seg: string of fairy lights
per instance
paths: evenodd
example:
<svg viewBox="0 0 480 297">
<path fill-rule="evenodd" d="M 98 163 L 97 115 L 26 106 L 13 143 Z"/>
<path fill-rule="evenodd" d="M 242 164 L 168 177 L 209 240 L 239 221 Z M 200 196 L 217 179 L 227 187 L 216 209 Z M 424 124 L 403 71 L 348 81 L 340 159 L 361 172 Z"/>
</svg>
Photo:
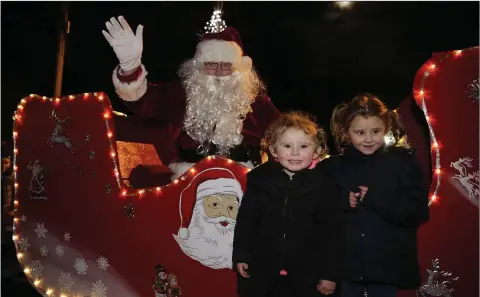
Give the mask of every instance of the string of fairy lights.
<svg viewBox="0 0 480 297">
<path fill-rule="evenodd" d="M 159 187 L 139 189 L 135 189 L 128 187 L 123 183 L 119 167 L 119 162 L 116 152 L 114 129 L 114 124 L 112 114 L 115 114 L 108 99 L 104 93 L 98 92 L 66 96 L 59 98 L 50 98 L 43 96 L 32 94 L 21 100 L 14 114 L 13 136 L 14 152 L 13 160 L 14 178 L 14 215 L 13 238 L 17 251 L 17 258 L 28 280 L 42 295 L 52 297 L 72 297 L 77 295 L 61 291 L 59 295 L 55 295 L 55 288 L 46 285 L 43 279 L 33 277 L 31 268 L 28 264 L 24 263 L 24 259 L 27 252 L 22 250 L 18 242 L 20 238 L 21 234 L 15 226 L 21 221 L 18 215 L 19 202 L 17 197 L 19 186 L 20 188 L 17 163 L 19 152 L 17 140 L 20 136 L 21 126 L 25 118 L 23 111 L 28 103 L 35 100 L 51 103 L 54 107 L 78 100 L 86 100 L 93 98 L 101 105 L 103 112 L 100 116 L 104 119 L 106 140 L 109 142 L 109 150 L 108 154 L 112 160 L 113 174 L 117 185 L 119 198 L 123 199 L 127 198 L 137 197 L 141 198 L 148 193 L 154 197 L 161 192 L 164 188 L 175 186 L 184 181 L 188 181 L 187 177 L 194 177 L 198 172 L 196 166 L 201 165 L 202 161 L 191 168 L 180 177 L 169 184 Z M 239 164 L 228 158 L 213 156 L 207 156 L 204 161 L 207 162 L 216 159 L 216 166 L 222 165 L 226 168 Z M 245 167 L 245 175 L 250 169 Z"/>
<path fill-rule="evenodd" d="M 23 112 L 27 103 L 36 100 L 43 102 L 50 102 L 54 107 L 58 107 L 61 102 L 72 102 L 78 99 L 88 100 L 92 96 L 101 104 L 103 112 L 102 116 L 105 120 L 106 128 L 106 137 L 109 143 L 110 155 L 113 161 L 114 173 L 116 179 L 117 187 L 121 187 L 120 177 L 118 172 L 118 164 L 112 140 L 113 134 L 109 121 L 111 117 L 111 107 L 110 102 L 106 106 L 104 99 L 104 93 L 86 93 L 78 95 L 72 95 L 60 98 L 50 98 L 43 96 L 32 94 L 21 100 L 14 114 L 13 136 L 14 152 L 13 160 L 14 178 L 14 215 L 13 238 L 17 251 L 17 258 L 28 280 L 42 295 L 52 297 L 72 297 L 76 295 L 65 292 L 60 292 L 59 295 L 55 295 L 55 289 L 49 286 L 43 287 L 44 281 L 39 278 L 32 277 L 32 270 L 23 260 L 27 251 L 23 251 L 18 243 L 21 234 L 17 230 L 16 226 L 19 222 L 18 213 L 19 202 L 17 197 L 19 186 L 17 161 L 19 153 L 17 141 L 20 135 L 21 125 L 24 120 L 24 116 Z"/>
</svg>

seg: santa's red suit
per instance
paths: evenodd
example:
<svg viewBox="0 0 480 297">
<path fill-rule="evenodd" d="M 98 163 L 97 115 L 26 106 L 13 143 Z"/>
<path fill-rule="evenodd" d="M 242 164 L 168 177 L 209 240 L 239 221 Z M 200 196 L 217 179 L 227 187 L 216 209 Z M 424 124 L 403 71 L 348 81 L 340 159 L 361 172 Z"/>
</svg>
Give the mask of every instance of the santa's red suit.
<svg viewBox="0 0 480 297">
<path fill-rule="evenodd" d="M 135 36 L 123 17 L 119 17 L 117 21 L 114 17 L 107 24 L 108 33 L 104 31 L 104 35 L 117 54 L 120 64 L 113 72 L 113 82 L 117 93 L 132 112 L 143 117 L 154 118 L 168 123 L 170 139 L 165 142 L 172 146 L 163 161 L 175 172 L 174 178 L 182 174 L 192 165 L 207 155 L 222 152 L 232 159 L 251 167 L 260 163 L 260 142 L 269 123 L 280 115 L 271 101 L 252 67 L 252 60 L 243 54 L 243 44 L 237 31 L 230 27 L 219 33 L 208 33 L 203 36 L 192 59 L 181 65 L 179 73 L 180 79 L 153 85 L 147 81 L 147 71 L 141 60 L 143 27 L 139 25 Z M 205 75 L 206 64 L 218 67 L 231 66 L 234 71 L 229 75 L 221 77 Z"/>
</svg>

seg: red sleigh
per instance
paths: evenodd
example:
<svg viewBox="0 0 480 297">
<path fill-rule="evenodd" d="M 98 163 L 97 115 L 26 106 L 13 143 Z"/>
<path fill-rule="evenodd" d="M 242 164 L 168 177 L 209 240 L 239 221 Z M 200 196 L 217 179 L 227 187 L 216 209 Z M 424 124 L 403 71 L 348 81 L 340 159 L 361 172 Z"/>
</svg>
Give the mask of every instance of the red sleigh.
<svg viewBox="0 0 480 297">
<path fill-rule="evenodd" d="M 229 269 L 213 269 L 202 264 L 185 253 L 174 238 L 185 224 L 180 218 L 187 218 L 192 215 L 183 208 L 194 203 L 195 186 L 200 180 L 219 179 L 235 179 L 244 191 L 246 168 L 225 158 L 207 158 L 199 162 L 176 181 L 170 183 L 170 173 L 161 161 L 168 158 L 169 137 L 168 126 L 141 122 L 133 117 L 116 116 L 105 93 L 89 93 L 54 99 L 32 95 L 22 100 L 17 109 L 14 129 L 16 189 L 14 235 L 18 258 L 28 278 L 41 293 L 48 296 L 141 297 L 169 295 L 224 297 L 236 296 L 235 274 Z M 453 285 L 460 296 L 474 296 L 478 293 L 478 188 L 466 188 L 468 179 L 478 177 L 478 48 L 436 54 L 419 69 L 414 85 L 414 97 L 420 107 L 428 111 L 431 136 L 433 170 L 431 219 L 420 231 L 419 248 L 421 269 L 429 268 L 435 258 L 461 278 Z M 426 169 L 429 162 L 419 125 L 414 122 L 408 99 L 398 108 L 411 142 Z M 438 289 L 443 284 L 432 278 L 420 288 L 419 294 Z M 415 292 L 405 292 L 405 296 L 415 296 Z M 177 284 L 166 281 L 176 279 Z"/>
<path fill-rule="evenodd" d="M 417 156 L 427 174 L 430 167 L 432 175 L 430 191 L 430 221 L 419 230 L 419 261 L 424 282 L 417 293 L 403 292 L 398 296 L 478 296 L 479 280 L 478 262 L 479 258 L 478 250 L 479 222 L 478 210 L 480 197 L 478 178 L 479 150 L 478 146 L 479 136 L 479 46 L 465 49 L 436 53 L 420 67 L 416 74 L 413 85 L 413 98 L 408 98 L 399 108 L 399 112 L 405 125 L 407 134 L 412 144 L 417 149 Z M 412 108 L 415 104 L 420 108 L 429 132 L 429 144 L 425 143 L 420 127 L 413 117 Z"/>
<path fill-rule="evenodd" d="M 45 296 L 93 296 L 97 297 L 164 296 L 236 296 L 235 272 L 227 268 L 211 269 L 185 253 L 174 238 L 190 215 L 187 210 L 195 203 L 195 185 L 201 180 L 234 179 L 244 192 L 246 167 L 227 159 L 208 157 L 199 162 L 175 181 L 170 182 L 170 173 L 160 159 L 165 152 L 161 145 L 168 137 L 168 129 L 157 125 L 139 124 L 136 119 L 115 114 L 105 93 L 87 93 L 52 99 L 35 95 L 31 95 L 21 100 L 15 115 L 14 129 L 16 189 L 14 235 L 18 259 L 31 283 Z M 163 267 L 170 282 L 163 284 L 158 272 L 158 266 Z M 141 184 L 156 187 L 138 188 Z M 141 169 L 138 164 L 150 166 Z"/>
</svg>

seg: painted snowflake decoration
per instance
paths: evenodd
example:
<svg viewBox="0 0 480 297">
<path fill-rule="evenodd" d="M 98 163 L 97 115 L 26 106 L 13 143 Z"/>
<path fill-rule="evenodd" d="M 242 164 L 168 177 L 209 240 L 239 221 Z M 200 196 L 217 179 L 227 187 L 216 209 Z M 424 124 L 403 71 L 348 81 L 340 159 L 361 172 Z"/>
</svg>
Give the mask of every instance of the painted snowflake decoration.
<svg viewBox="0 0 480 297">
<path fill-rule="evenodd" d="M 57 255 L 61 257 L 62 256 L 64 255 L 64 249 L 63 245 L 59 244 L 57 245 L 55 250 Z"/>
<path fill-rule="evenodd" d="M 100 256 L 96 261 L 99 269 L 106 271 L 108 269 L 109 265 L 107 258 L 103 256 Z"/>
<path fill-rule="evenodd" d="M 100 280 L 97 281 L 92 283 L 92 286 L 91 297 L 107 297 L 107 295 L 108 287 Z"/>
<path fill-rule="evenodd" d="M 17 249 L 21 252 L 27 252 L 29 247 L 31 246 L 28 242 L 28 237 L 20 237 L 17 242 Z"/>
<path fill-rule="evenodd" d="M 46 238 L 46 236 L 48 232 L 49 231 L 45 228 L 44 223 L 37 223 L 37 227 L 36 227 L 35 231 L 37 234 L 39 239 L 40 238 Z"/>
<path fill-rule="evenodd" d="M 27 219 L 25 215 L 22 215 L 21 218 L 21 222 L 26 222 Z"/>
<path fill-rule="evenodd" d="M 65 241 L 68 242 L 70 241 L 71 237 L 70 233 L 66 232 L 63 234 L 63 236 Z"/>
<path fill-rule="evenodd" d="M 61 291 L 66 292 L 70 292 L 71 289 L 74 284 L 74 282 L 72 278 L 70 273 L 62 271 L 61 272 L 59 279 L 58 277 L 58 282 L 60 286 Z"/>
<path fill-rule="evenodd" d="M 47 256 L 49 251 L 48 250 L 47 246 L 46 245 L 42 245 L 40 248 L 40 254 L 45 257 Z"/>
<path fill-rule="evenodd" d="M 88 269 L 88 266 L 85 261 L 84 258 L 77 258 L 75 261 L 74 267 L 77 272 L 78 275 L 85 275 Z"/>
<path fill-rule="evenodd" d="M 35 260 L 31 262 L 30 267 L 31 275 L 36 279 L 42 277 L 43 273 L 43 266 L 39 260 Z"/>
</svg>

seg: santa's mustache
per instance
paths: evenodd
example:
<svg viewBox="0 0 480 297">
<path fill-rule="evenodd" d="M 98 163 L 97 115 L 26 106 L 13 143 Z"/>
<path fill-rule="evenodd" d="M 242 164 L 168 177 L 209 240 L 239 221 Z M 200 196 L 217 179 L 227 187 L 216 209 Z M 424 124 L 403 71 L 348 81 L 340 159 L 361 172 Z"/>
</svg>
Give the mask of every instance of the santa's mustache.
<svg viewBox="0 0 480 297">
<path fill-rule="evenodd" d="M 205 221 L 209 223 L 215 224 L 219 224 L 223 226 L 224 227 L 226 227 L 237 224 L 236 223 L 236 220 L 223 216 L 222 216 L 214 218 L 206 217 L 205 216 Z M 224 226 L 220 223 L 228 223 L 228 226 L 227 224 Z"/>
</svg>

